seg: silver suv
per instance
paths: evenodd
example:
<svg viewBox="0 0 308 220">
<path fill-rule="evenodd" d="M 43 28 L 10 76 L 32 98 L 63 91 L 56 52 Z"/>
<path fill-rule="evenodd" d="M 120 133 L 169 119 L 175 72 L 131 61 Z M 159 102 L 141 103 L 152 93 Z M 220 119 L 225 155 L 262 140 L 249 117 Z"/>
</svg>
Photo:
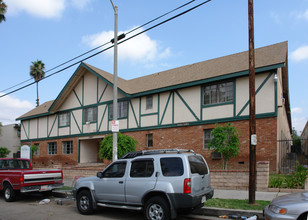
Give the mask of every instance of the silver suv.
<svg viewBox="0 0 308 220">
<path fill-rule="evenodd" d="M 203 206 L 204 202 L 213 197 L 214 192 L 210 185 L 210 173 L 205 159 L 200 155 L 195 153 L 191 150 L 167 149 L 169 150 L 157 150 L 130 152 L 118 160 L 110 164 L 105 170 L 97 173 L 97 176 L 82 178 L 78 179 L 73 190 L 74 197 L 76 200 L 78 211 L 82 214 L 91 214 L 98 206 L 105 207 L 119 208 L 137 210 L 143 210 L 145 219 L 171 219 L 176 218 L 178 209 L 189 211 Z"/>
</svg>

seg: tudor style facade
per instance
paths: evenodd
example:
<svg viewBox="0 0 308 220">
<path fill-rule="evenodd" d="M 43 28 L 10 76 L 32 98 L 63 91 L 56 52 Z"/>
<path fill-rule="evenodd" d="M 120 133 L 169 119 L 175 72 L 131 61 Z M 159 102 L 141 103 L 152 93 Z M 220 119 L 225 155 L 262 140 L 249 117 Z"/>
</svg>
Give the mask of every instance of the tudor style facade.
<svg viewBox="0 0 308 220">
<path fill-rule="evenodd" d="M 248 165 L 249 145 L 249 111 L 248 52 L 244 52 L 181 67 L 130 80 L 118 79 L 118 118 L 120 122 L 120 132 L 133 137 L 139 142 L 137 150 L 164 148 L 188 148 L 204 155 L 212 169 L 220 167 L 221 161 L 211 157 L 211 151 L 206 147 L 210 137 L 210 131 L 214 128 L 216 123 L 230 122 L 240 131 L 241 151 L 239 157 L 232 159 L 230 163 L 231 169 L 247 169 Z M 99 143 L 106 135 L 111 133 L 113 89 L 113 75 L 85 63 L 81 63 L 56 99 L 45 103 L 18 118 L 21 122 L 21 141 L 25 144 L 35 144 L 39 146 L 39 150 L 33 160 L 36 165 L 60 165 L 98 162 Z M 287 42 L 256 49 L 256 118 L 258 143 L 257 148 L 257 161 L 263 160 L 270 161 L 270 168 L 272 172 L 277 172 L 283 160 L 284 151 L 288 150 L 289 146 L 282 147 L 277 144 L 278 140 L 291 137 L 291 121 L 288 85 Z"/>
</svg>

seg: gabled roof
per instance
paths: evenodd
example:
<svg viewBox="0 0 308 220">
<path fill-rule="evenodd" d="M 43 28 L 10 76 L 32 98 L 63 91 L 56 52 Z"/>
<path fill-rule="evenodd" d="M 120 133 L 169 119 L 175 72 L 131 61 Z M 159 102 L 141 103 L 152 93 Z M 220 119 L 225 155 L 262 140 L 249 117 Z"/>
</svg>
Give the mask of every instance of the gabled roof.
<svg viewBox="0 0 308 220">
<path fill-rule="evenodd" d="M 134 97 L 147 94 L 170 90 L 171 89 L 184 87 L 201 84 L 213 78 L 225 77 L 229 75 L 234 77 L 234 74 L 244 75 L 248 75 L 248 64 L 248 51 L 238 53 L 189 65 L 184 66 L 145 76 L 129 80 L 126 80 L 118 77 L 118 88 L 120 93 L 127 97 Z M 85 63 L 81 63 L 53 103 L 48 102 L 49 106 L 48 110 L 40 106 L 33 110 L 18 118 L 19 119 L 46 113 L 48 112 L 52 113 L 57 111 L 84 74 L 89 71 L 96 75 L 110 85 L 113 86 L 113 75 L 107 72 Z M 284 90 L 288 97 L 288 81 L 287 58 L 287 42 L 280 43 L 260 48 L 255 50 L 255 64 L 256 72 L 274 69 L 281 67 L 287 67 L 283 69 Z"/>
</svg>

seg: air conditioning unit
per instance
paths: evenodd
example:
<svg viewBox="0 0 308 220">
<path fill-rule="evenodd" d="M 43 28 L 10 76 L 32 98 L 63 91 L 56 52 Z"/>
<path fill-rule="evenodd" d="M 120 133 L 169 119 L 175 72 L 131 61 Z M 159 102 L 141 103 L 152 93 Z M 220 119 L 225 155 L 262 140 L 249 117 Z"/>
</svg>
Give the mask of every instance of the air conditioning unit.
<svg viewBox="0 0 308 220">
<path fill-rule="evenodd" d="M 211 159 L 214 160 L 221 160 L 222 158 L 222 154 L 219 152 L 212 152 L 211 155 Z"/>
</svg>

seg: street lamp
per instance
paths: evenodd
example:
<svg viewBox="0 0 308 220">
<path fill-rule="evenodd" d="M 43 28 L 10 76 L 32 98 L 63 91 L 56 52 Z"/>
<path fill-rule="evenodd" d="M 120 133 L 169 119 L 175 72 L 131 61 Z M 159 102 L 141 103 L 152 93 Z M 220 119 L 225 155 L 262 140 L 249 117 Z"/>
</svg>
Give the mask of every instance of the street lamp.
<svg viewBox="0 0 308 220">
<path fill-rule="evenodd" d="M 113 89 L 113 123 L 116 123 L 117 119 L 117 44 L 118 40 L 117 36 L 118 22 L 118 7 L 113 4 L 112 0 L 110 0 L 111 3 L 114 10 L 114 15 L 115 19 L 114 26 L 114 40 L 113 38 L 114 46 L 114 64 Z M 118 152 L 117 145 L 117 136 L 118 131 L 114 129 L 113 130 L 113 161 L 116 161 L 117 159 L 117 150 Z"/>
</svg>

